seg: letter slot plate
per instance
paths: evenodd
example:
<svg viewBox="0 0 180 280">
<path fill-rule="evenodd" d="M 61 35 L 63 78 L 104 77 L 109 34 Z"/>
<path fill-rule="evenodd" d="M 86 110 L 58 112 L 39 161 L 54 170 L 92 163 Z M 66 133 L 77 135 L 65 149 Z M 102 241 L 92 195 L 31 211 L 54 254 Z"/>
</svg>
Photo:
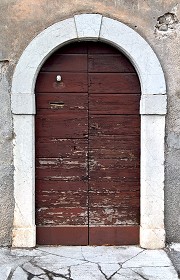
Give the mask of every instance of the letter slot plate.
<svg viewBox="0 0 180 280">
<path fill-rule="evenodd" d="M 53 109 L 62 109 L 64 106 L 65 105 L 63 101 L 59 101 L 57 102 L 51 102 L 49 103 L 52 110 Z"/>
</svg>

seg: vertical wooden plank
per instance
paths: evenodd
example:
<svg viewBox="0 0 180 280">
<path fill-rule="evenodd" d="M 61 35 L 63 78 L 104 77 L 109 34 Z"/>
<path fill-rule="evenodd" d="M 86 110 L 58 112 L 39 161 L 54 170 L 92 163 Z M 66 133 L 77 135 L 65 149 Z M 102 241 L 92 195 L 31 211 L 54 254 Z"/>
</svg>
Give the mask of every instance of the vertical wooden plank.
<svg viewBox="0 0 180 280">
<path fill-rule="evenodd" d="M 36 127 L 36 210 L 37 244 L 55 245 L 59 244 L 64 245 L 88 245 L 88 183 L 87 179 L 88 161 L 87 157 L 88 149 L 88 122 L 87 65 L 87 48 L 86 44 L 83 46 L 74 44 L 71 46 L 67 46 L 50 57 L 43 66 L 38 77 L 36 85 L 36 100 L 37 104 Z M 62 81 L 57 83 L 56 79 L 56 75 L 61 75 Z"/>
<path fill-rule="evenodd" d="M 88 55 L 89 85 L 89 187 L 89 245 L 127 245 L 138 244 L 139 240 L 140 195 L 139 191 L 140 169 L 140 118 L 139 113 L 140 91 L 140 84 L 134 68 L 124 55 L 120 54 L 111 47 L 105 47 L 99 48 L 92 44 Z"/>
</svg>

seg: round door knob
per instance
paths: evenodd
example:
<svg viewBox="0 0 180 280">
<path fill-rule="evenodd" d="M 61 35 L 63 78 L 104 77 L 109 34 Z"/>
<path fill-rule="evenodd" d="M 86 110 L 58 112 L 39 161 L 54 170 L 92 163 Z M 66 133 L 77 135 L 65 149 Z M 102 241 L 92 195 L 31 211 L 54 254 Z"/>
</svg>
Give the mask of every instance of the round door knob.
<svg viewBox="0 0 180 280">
<path fill-rule="evenodd" d="M 56 81 L 59 82 L 63 81 L 62 80 L 62 79 L 61 75 L 57 75 L 56 77 Z"/>
</svg>

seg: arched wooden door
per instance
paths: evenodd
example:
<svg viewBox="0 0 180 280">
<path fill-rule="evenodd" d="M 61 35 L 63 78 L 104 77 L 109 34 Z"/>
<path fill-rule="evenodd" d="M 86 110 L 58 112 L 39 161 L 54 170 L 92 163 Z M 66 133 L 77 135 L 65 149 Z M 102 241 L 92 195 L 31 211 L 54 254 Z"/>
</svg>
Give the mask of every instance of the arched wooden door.
<svg viewBox="0 0 180 280">
<path fill-rule="evenodd" d="M 62 47 L 45 62 L 38 76 L 36 86 L 36 102 L 37 106 L 36 123 L 36 210 L 37 244 L 88 245 L 126 245 L 139 243 L 140 189 L 140 117 L 139 113 L 140 91 L 139 80 L 134 68 L 126 57 L 113 47 L 99 42 L 79 42 Z"/>
</svg>

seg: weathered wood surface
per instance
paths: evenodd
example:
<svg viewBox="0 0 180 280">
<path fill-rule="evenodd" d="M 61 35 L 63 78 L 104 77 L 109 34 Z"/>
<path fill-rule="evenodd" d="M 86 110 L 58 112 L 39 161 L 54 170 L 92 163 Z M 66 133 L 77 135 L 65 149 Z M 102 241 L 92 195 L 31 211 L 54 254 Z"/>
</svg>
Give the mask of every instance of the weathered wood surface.
<svg viewBox="0 0 180 280">
<path fill-rule="evenodd" d="M 87 60 L 87 54 L 56 54 L 52 56 L 51 56 L 48 60 L 43 66 L 41 70 L 43 72 L 49 71 L 53 72 L 54 71 L 63 72 L 67 71 L 74 72 L 87 72 L 88 61 Z"/>
<path fill-rule="evenodd" d="M 118 114 L 116 115 L 128 114 L 132 115 L 133 114 L 137 115 L 139 112 L 140 95 L 138 94 L 110 94 L 91 94 L 89 97 L 89 108 L 90 114 L 100 115 L 101 114 Z"/>
<path fill-rule="evenodd" d="M 132 73 L 136 71 L 132 65 L 123 54 L 89 54 L 88 57 L 88 72 L 92 72 L 99 73 L 99 72 L 106 73 L 120 72 L 125 73 Z"/>
<path fill-rule="evenodd" d="M 38 193 L 36 199 L 38 206 L 39 204 L 39 208 L 44 207 L 49 207 L 53 208 L 60 205 L 63 207 L 86 207 L 88 203 L 87 198 L 87 191 L 78 190 L 76 191 L 67 190 L 61 191 L 57 190 L 55 191 L 45 191 L 47 192 L 42 191 L 39 195 Z"/>
<path fill-rule="evenodd" d="M 77 114 L 71 113 L 62 113 L 63 114 L 55 113 L 51 115 L 43 114 L 45 115 L 38 115 L 37 113 L 36 120 L 36 139 L 37 139 L 41 137 L 50 137 L 66 139 L 67 138 L 84 138 L 88 137 L 88 116 L 87 112 L 80 112 Z"/>
<path fill-rule="evenodd" d="M 120 55 L 124 56 L 123 55 L 119 50 L 114 47 L 111 47 L 110 45 L 99 42 L 88 42 L 88 47 L 87 45 L 88 51 L 88 53 L 89 55 L 94 54 L 92 55 L 97 54 L 115 54 Z"/>
<path fill-rule="evenodd" d="M 77 245 L 81 244 L 82 245 L 87 245 L 88 243 L 88 226 L 79 226 L 75 225 L 77 226 L 58 226 L 54 227 L 50 226 L 38 226 L 36 227 L 37 231 L 36 230 L 38 243 L 40 245 L 48 245 L 46 244 L 53 245 L 57 244 L 72 245 Z"/>
<path fill-rule="evenodd" d="M 89 93 L 118 93 L 116 94 L 124 93 L 128 94 L 129 93 L 138 93 L 140 92 L 140 88 L 139 81 L 137 78 L 137 74 L 133 73 L 89 73 L 88 78 L 89 76 Z"/>
<path fill-rule="evenodd" d="M 92 116 L 92 114 L 89 119 L 90 132 L 89 132 L 91 136 L 93 135 L 95 136 L 100 135 L 98 136 L 104 135 L 108 135 L 106 136 L 113 135 L 125 135 L 123 134 L 130 135 L 139 135 L 140 131 L 140 120 L 139 116 L 133 115 L 96 115 Z"/>
<path fill-rule="evenodd" d="M 139 225 L 139 208 L 133 207 L 114 207 L 106 206 L 102 207 L 90 207 L 89 210 L 90 215 L 89 220 L 89 225 L 96 226 L 103 226 L 109 225 L 107 226 L 114 225 L 114 226 L 121 225 Z M 137 199 L 136 204 L 138 201 Z"/>
<path fill-rule="evenodd" d="M 87 112 L 88 108 L 88 93 L 81 93 L 77 92 L 73 93 L 51 93 L 53 92 L 45 94 L 43 93 L 39 93 L 36 95 L 36 99 L 38 114 L 51 114 L 56 113 L 57 115 L 57 109 L 59 114 L 67 112 L 69 113 L 74 112 L 72 113 L 77 113 L 86 110 Z M 39 111 L 42 109 L 46 109 L 46 111 Z"/>
<path fill-rule="evenodd" d="M 129 160 L 131 161 L 136 160 L 134 161 L 139 160 L 140 155 L 139 146 L 140 146 L 140 142 L 139 135 L 126 135 L 122 134 L 124 135 L 105 135 L 93 136 L 93 135 L 89 137 L 90 141 L 89 142 L 89 155 L 90 159 L 96 157 L 100 159 L 112 159 Z"/>
<path fill-rule="evenodd" d="M 54 179 L 57 180 L 81 180 L 85 177 L 87 176 L 87 161 L 83 159 L 76 159 L 72 160 L 72 159 L 51 158 L 50 158 L 37 158 L 36 161 L 36 174 L 39 179 L 45 178 L 43 179 L 48 180 Z"/>
<path fill-rule="evenodd" d="M 139 179 L 131 178 L 128 181 L 128 178 L 124 178 L 120 181 L 98 181 L 100 180 L 93 181 L 89 181 L 89 191 L 101 192 L 114 191 L 118 192 L 119 191 L 124 192 L 128 192 L 130 191 L 135 192 L 133 191 L 139 192 Z"/>
<path fill-rule="evenodd" d="M 55 55 L 58 54 L 87 54 L 88 52 L 89 45 L 91 45 L 91 42 L 82 41 L 80 42 L 76 42 L 69 44 L 66 45 L 59 49 L 54 53 Z"/>
<path fill-rule="evenodd" d="M 37 158 L 41 157 L 42 155 L 47 158 L 60 158 L 64 159 L 64 158 L 68 159 L 68 158 L 73 160 L 76 159 L 83 159 L 85 160 L 87 156 L 88 144 L 88 139 L 66 139 L 56 138 L 52 137 L 54 138 L 40 138 L 36 143 L 36 154 Z"/>
<path fill-rule="evenodd" d="M 46 206 L 46 207 L 37 208 L 36 215 L 36 220 L 38 225 L 47 225 L 51 226 L 62 225 L 88 225 L 88 208 L 86 207 L 56 207 L 58 206 L 50 207 Z"/>
<path fill-rule="evenodd" d="M 105 226 L 95 227 L 91 226 L 89 229 L 89 245 L 117 245 L 115 246 L 122 245 L 130 245 L 139 244 L 139 226 L 120 226 L 122 227 L 116 226 Z"/>
<path fill-rule="evenodd" d="M 102 43 L 79 42 L 68 45 L 57 51 L 45 62 L 38 76 L 36 87 L 36 101 L 37 107 L 36 124 L 36 212 L 37 240 L 38 244 L 90 245 L 99 245 L 108 244 L 113 245 L 138 244 L 139 240 L 140 193 L 139 189 L 140 171 L 140 118 L 139 114 L 140 84 L 134 68 L 127 58 L 116 49 Z M 57 82 L 56 75 L 61 75 L 63 81 Z"/>
<path fill-rule="evenodd" d="M 36 92 L 55 92 L 53 93 L 60 92 L 64 93 L 67 92 L 87 92 L 88 90 L 87 79 L 87 75 L 88 74 L 79 72 L 73 73 L 66 72 L 60 73 L 59 71 L 57 72 L 40 72 L 38 78 L 38 82 L 36 85 Z M 57 82 L 56 79 L 57 75 L 58 75 L 61 74 L 62 78 L 62 82 Z"/>
<path fill-rule="evenodd" d="M 52 196 L 54 193 L 61 192 L 66 192 L 64 191 L 73 192 L 81 192 L 88 191 L 88 180 L 86 179 L 79 181 L 69 181 L 51 180 L 46 180 L 43 178 L 44 179 L 40 179 L 36 180 L 36 194 L 39 195 L 43 195 L 48 193 L 52 193 Z"/>
</svg>

